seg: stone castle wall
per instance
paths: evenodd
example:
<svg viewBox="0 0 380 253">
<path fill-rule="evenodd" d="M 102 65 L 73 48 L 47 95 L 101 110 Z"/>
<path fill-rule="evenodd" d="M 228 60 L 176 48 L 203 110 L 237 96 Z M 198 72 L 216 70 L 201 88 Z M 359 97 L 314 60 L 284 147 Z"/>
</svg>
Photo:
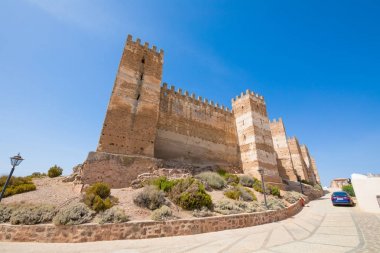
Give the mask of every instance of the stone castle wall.
<svg viewBox="0 0 380 253">
<path fill-rule="evenodd" d="M 229 109 L 214 103 L 210 101 L 204 100 L 200 97 L 196 98 L 195 95 L 189 96 L 188 92 L 183 93 L 180 89 L 176 91 L 173 85 L 169 90 L 166 83 L 161 89 L 160 98 L 159 115 L 155 145 L 155 157 L 165 159 L 182 160 L 193 163 L 223 163 L 235 165 L 240 165 L 240 160 L 239 149 L 237 141 L 234 116 Z"/>
<path fill-rule="evenodd" d="M 293 181 L 298 181 L 295 173 L 289 147 L 287 140 L 287 137 L 284 125 L 281 118 L 278 120 L 274 120 L 270 122 L 270 127 L 273 140 L 274 148 L 277 154 L 277 160 L 279 173 L 282 178 Z"/>
<path fill-rule="evenodd" d="M 307 169 L 306 164 L 303 158 L 300 146 L 298 141 L 297 138 L 293 137 L 288 139 L 288 143 L 294 168 L 297 174 L 300 178 L 302 180 L 310 181 L 309 180 L 309 178 Z"/>
<path fill-rule="evenodd" d="M 96 180 L 106 180 L 113 187 L 129 186 L 135 169 L 139 172 L 145 173 L 158 166 L 160 162 L 150 160 L 150 158 L 188 163 L 198 166 L 221 165 L 225 168 L 242 168 L 244 173 L 260 178 L 259 169 L 264 169 L 266 182 L 282 185 L 282 179 L 295 180 L 294 170 L 299 172 L 303 180 L 309 177 L 298 143 L 293 148 L 286 140 L 285 130 L 283 125 L 281 131 L 275 127 L 271 128 L 264 98 L 248 90 L 232 100 L 232 110 L 212 102 L 179 89 L 175 90 L 174 86 L 168 88 L 166 83 L 161 86 L 164 53 L 161 49 L 158 53 L 156 47 L 150 48 L 147 42 L 143 46 L 140 40 L 133 41 L 129 35 L 122 55 L 103 126 L 97 150 L 98 154 L 89 153 L 88 160 L 84 165 L 84 183 L 90 183 Z M 124 165 L 122 155 L 128 160 L 130 156 L 135 157 L 141 156 L 136 163 Z M 139 164 L 150 164 L 145 168 L 137 168 Z M 131 173 L 131 176 L 117 175 L 124 172 Z M 118 178 L 116 183 L 108 178 Z M 311 170 L 317 171 L 315 166 Z M 106 156 L 110 154 L 115 156 Z"/>
</svg>

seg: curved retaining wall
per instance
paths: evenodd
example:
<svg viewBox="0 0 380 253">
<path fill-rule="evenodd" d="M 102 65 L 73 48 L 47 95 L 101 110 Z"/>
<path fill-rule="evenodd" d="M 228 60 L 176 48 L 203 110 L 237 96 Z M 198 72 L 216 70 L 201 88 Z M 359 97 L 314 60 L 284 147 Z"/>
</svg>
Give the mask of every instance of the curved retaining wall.
<svg viewBox="0 0 380 253">
<path fill-rule="evenodd" d="M 164 221 L 160 222 L 154 221 L 131 222 L 116 224 L 89 224 L 66 226 L 56 226 L 51 224 L 31 225 L 18 225 L 0 224 L 0 241 L 4 241 L 25 242 L 29 241 L 38 242 L 86 242 L 108 240 L 139 239 L 196 234 L 248 227 L 283 220 L 296 214 L 302 210 L 302 205 L 299 200 L 298 202 L 284 209 L 275 211 L 269 211 L 257 213 L 241 214 L 212 217 L 192 219 L 185 219 Z"/>
</svg>

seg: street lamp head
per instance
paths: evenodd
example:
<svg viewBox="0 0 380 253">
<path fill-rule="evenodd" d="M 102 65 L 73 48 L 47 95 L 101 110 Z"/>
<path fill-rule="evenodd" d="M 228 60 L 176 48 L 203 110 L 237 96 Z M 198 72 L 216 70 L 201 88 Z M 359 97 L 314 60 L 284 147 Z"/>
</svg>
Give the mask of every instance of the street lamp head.
<svg viewBox="0 0 380 253">
<path fill-rule="evenodd" d="M 11 165 L 15 167 L 19 165 L 24 159 L 21 157 L 20 153 L 17 153 L 19 154 L 10 158 L 11 162 Z"/>
<path fill-rule="evenodd" d="M 259 168 L 258 171 L 262 176 L 264 173 L 264 169 L 263 168 Z"/>
</svg>

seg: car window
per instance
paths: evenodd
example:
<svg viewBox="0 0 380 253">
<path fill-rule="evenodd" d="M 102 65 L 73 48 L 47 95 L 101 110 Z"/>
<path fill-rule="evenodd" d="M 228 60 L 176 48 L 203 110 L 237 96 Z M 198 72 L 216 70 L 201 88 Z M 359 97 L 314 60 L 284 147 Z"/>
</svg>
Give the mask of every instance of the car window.
<svg viewBox="0 0 380 253">
<path fill-rule="evenodd" d="M 343 192 L 335 192 L 334 191 L 333 196 L 343 196 L 341 197 L 347 196 L 347 193 Z"/>
</svg>

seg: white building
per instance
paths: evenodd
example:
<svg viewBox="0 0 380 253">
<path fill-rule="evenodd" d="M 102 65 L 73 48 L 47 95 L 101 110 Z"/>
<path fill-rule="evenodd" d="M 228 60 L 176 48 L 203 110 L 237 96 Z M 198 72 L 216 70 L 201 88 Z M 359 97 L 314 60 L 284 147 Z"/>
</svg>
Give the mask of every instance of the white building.
<svg viewBox="0 0 380 253">
<path fill-rule="evenodd" d="M 356 195 L 358 205 L 363 211 L 376 213 L 380 213 L 380 175 L 367 175 L 369 176 L 358 174 L 352 174 L 351 177 L 352 184 Z"/>
</svg>

